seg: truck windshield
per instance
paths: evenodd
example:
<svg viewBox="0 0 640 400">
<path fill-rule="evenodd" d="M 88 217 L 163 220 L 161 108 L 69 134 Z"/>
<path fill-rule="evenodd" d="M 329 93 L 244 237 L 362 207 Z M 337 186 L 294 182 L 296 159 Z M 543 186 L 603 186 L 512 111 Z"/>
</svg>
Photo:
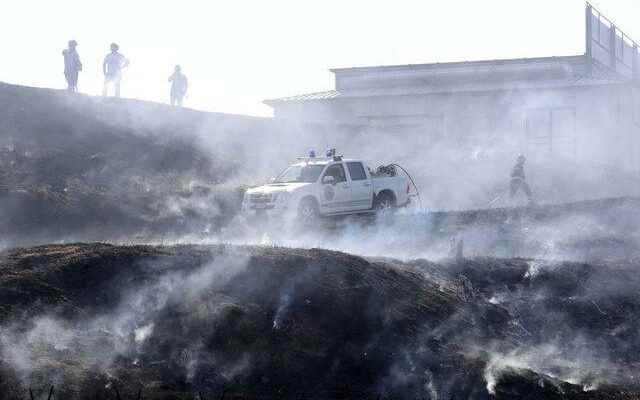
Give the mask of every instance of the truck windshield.
<svg viewBox="0 0 640 400">
<path fill-rule="evenodd" d="M 324 165 L 319 165 L 296 165 L 290 166 L 277 177 L 274 181 L 274 183 L 292 183 L 296 182 L 305 183 L 312 183 L 316 181 L 324 168 Z"/>
</svg>

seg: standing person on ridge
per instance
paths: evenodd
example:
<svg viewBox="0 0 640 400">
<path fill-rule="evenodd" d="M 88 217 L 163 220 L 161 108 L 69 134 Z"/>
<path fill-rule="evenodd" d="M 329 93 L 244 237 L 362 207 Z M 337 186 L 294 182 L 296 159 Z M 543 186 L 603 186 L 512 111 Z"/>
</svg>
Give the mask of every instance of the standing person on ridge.
<svg viewBox="0 0 640 400">
<path fill-rule="evenodd" d="M 108 87 L 111 82 L 114 86 L 115 92 L 115 97 L 120 97 L 120 86 L 122 75 L 122 69 L 127 67 L 129 65 L 129 61 L 125 56 L 118 52 L 120 47 L 116 43 L 112 43 L 110 47 L 111 51 L 105 58 L 103 62 L 103 71 L 105 78 L 103 90 L 103 96 L 107 96 Z"/>
<path fill-rule="evenodd" d="M 80 60 L 79 55 L 76 50 L 77 42 L 74 40 L 70 40 L 68 43 L 68 48 L 63 50 L 62 53 L 64 60 L 64 73 L 68 86 L 67 90 L 70 92 L 77 92 L 77 87 L 78 77 L 79 71 L 82 71 L 82 64 Z"/>
<path fill-rule="evenodd" d="M 173 74 L 169 77 L 168 81 L 171 82 L 170 101 L 172 106 L 177 105 L 182 108 L 183 100 L 187 92 L 188 84 L 187 79 L 185 75 L 181 72 L 181 67 L 178 65 L 176 65 Z"/>
</svg>

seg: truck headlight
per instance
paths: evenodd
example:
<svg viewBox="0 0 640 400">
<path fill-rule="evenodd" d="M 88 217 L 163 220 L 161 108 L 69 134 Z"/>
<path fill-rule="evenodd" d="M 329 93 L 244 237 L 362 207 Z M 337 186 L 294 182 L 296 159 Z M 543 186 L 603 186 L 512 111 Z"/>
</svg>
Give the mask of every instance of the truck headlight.
<svg viewBox="0 0 640 400">
<path fill-rule="evenodd" d="M 291 195 L 287 192 L 282 192 L 277 195 L 276 202 L 280 204 L 284 204 L 288 202 L 290 198 Z"/>
</svg>

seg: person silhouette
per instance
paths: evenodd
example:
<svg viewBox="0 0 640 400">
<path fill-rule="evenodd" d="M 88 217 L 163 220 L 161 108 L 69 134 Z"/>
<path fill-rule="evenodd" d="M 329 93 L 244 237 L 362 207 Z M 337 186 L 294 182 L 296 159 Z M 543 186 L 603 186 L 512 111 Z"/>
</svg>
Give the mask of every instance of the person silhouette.
<svg viewBox="0 0 640 400">
<path fill-rule="evenodd" d="M 109 84 L 113 84 L 115 91 L 115 97 L 120 97 L 120 87 L 122 75 L 122 69 L 127 67 L 129 64 L 129 60 L 119 52 L 119 47 L 116 43 L 112 43 L 110 47 L 111 51 L 105 58 L 103 62 L 103 71 L 105 78 L 103 89 L 103 96 L 107 96 L 108 88 Z"/>
<path fill-rule="evenodd" d="M 513 198 L 520 189 L 526 194 L 530 204 L 533 200 L 533 198 L 531 190 L 525 179 L 524 165 L 526 160 L 525 156 L 521 154 L 518 157 L 516 163 L 513 168 L 511 173 L 510 190 L 510 197 Z"/>
<path fill-rule="evenodd" d="M 67 90 L 70 92 L 77 92 L 77 87 L 79 71 L 83 70 L 82 69 L 82 64 L 80 60 L 79 55 L 76 49 L 78 43 L 74 40 L 70 40 L 68 43 L 68 48 L 63 50 L 62 53 L 64 60 L 64 73 L 68 86 Z"/>
<path fill-rule="evenodd" d="M 184 96 L 186 95 L 188 84 L 186 76 L 181 72 L 181 67 L 177 64 L 174 69 L 174 73 L 169 77 L 168 81 L 172 83 L 171 85 L 170 98 L 170 102 L 172 106 L 177 105 L 181 107 L 183 103 Z"/>
</svg>

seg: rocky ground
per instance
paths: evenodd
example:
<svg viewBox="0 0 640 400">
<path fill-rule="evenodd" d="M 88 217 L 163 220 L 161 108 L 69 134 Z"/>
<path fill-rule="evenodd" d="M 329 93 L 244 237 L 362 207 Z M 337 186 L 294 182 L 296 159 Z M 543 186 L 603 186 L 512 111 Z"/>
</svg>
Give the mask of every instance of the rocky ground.
<svg viewBox="0 0 640 400">
<path fill-rule="evenodd" d="M 300 126 L 275 120 L 205 113 L 133 100 L 95 98 L 51 90 L 0 84 L 0 244 L 0 328 L 0 399 L 14 399 L 45 398 L 53 385 L 56 399 L 126 399 L 140 394 L 146 399 L 238 398 L 569 399 L 640 399 L 640 319 L 638 221 L 640 202 L 637 198 L 614 198 L 565 204 L 444 212 L 400 212 L 391 219 L 351 218 L 324 221 L 317 230 L 287 230 L 277 221 L 248 222 L 237 216 L 244 185 L 273 173 L 274 162 L 306 151 L 312 142 L 339 143 L 339 138 L 356 138 L 351 151 L 382 148 L 350 127 Z M 201 245 L 163 246 L 102 244 L 175 241 L 260 243 L 264 246 Z M 430 173 L 448 169 L 434 166 Z"/>
<path fill-rule="evenodd" d="M 18 248 L 0 254 L 0 323 L 2 327 L 2 356 L 0 364 L 0 390 L 7 399 L 24 398 L 29 386 L 40 390 L 54 384 L 59 398 L 113 399 L 115 388 L 129 396 L 141 389 L 145 398 L 183 398 L 199 392 L 211 396 L 227 393 L 248 398 L 375 398 L 544 399 L 638 399 L 640 362 L 638 337 L 640 302 L 636 261 L 614 265 L 539 262 L 525 259 L 472 259 L 434 263 L 422 260 L 403 262 L 387 259 L 367 259 L 319 249 L 304 250 L 269 247 L 204 246 L 151 247 L 147 246 L 117 246 L 95 243 Z"/>
</svg>

